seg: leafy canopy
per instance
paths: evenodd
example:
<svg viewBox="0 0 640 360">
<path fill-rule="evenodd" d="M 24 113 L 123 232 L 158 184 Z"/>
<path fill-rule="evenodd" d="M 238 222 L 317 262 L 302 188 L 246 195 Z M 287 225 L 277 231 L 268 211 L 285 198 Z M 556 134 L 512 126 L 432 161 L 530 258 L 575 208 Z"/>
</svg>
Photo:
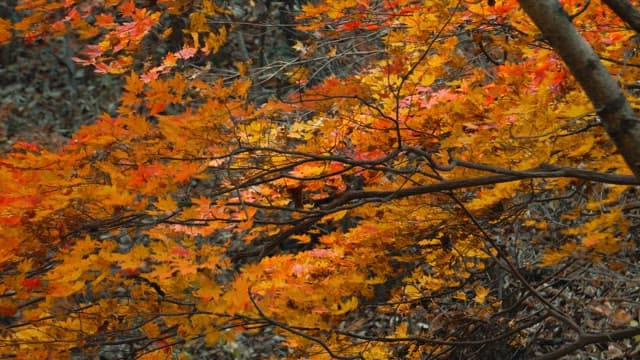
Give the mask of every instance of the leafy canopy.
<svg viewBox="0 0 640 360">
<path fill-rule="evenodd" d="M 490 272 L 498 263 L 513 271 L 532 272 L 559 268 L 574 261 L 599 262 L 636 247 L 629 233 L 632 222 L 620 205 L 635 181 L 598 122 L 594 108 L 515 1 L 405 1 L 332 0 L 304 3 L 295 19 L 300 37 L 293 42 L 294 56 L 281 73 L 288 83 L 286 93 L 256 102 L 258 65 L 238 60 L 229 77 L 212 79 L 203 64 L 214 59 L 235 30 L 233 11 L 214 1 L 159 0 L 146 3 L 129 0 L 81 1 L 23 0 L 15 7 L 20 20 L 0 19 L 0 41 L 46 41 L 64 36 L 74 39 L 78 51 L 73 61 L 102 73 L 120 74 L 126 80 L 117 112 L 100 116 L 93 125 L 81 127 L 60 151 L 49 151 L 36 144 L 18 143 L 0 162 L 0 278 L 0 335 L 2 351 L 24 358 L 60 354 L 96 354 L 110 344 L 128 344 L 136 356 L 149 359 L 185 355 L 202 342 L 208 346 L 234 341 L 237 332 L 250 334 L 274 325 L 292 358 L 306 356 L 378 359 L 398 356 L 398 345 L 410 346 L 407 359 L 443 353 L 475 336 L 470 322 L 524 346 L 528 320 L 503 311 L 505 296 L 491 282 Z M 629 40 L 635 35 L 609 9 L 592 3 L 573 22 L 623 84 L 639 78 Z M 529 300 L 542 308 L 539 321 L 571 322 L 529 288 Z M 536 253 L 517 260 L 509 250 L 524 240 L 536 245 Z M 369 331 L 365 319 L 395 317 L 403 319 Z M 408 319 L 420 309 L 429 326 L 417 331 Z M 582 10 L 582 1 L 567 0 L 562 3 L 569 13 Z"/>
</svg>

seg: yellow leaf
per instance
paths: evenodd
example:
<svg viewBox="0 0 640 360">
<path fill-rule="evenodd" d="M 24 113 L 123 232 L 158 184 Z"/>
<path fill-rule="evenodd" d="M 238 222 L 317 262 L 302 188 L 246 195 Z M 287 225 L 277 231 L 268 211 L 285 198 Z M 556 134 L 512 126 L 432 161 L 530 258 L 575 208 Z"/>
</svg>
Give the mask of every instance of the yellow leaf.
<svg viewBox="0 0 640 360">
<path fill-rule="evenodd" d="M 295 44 L 291 47 L 294 49 L 299 52 L 306 52 L 305 46 L 304 45 L 301 41 L 297 40 L 296 40 Z"/>
<path fill-rule="evenodd" d="M 241 77 L 242 76 L 246 76 L 248 70 L 248 66 L 247 62 L 240 62 L 240 61 L 235 63 L 236 66 Z"/>
<path fill-rule="evenodd" d="M 324 222 L 337 221 L 343 218 L 347 214 L 347 210 L 343 210 L 327 215 L 321 219 Z"/>
<path fill-rule="evenodd" d="M 174 200 L 171 195 L 166 195 L 165 197 L 161 199 L 154 203 L 155 207 L 160 211 L 156 212 L 152 212 L 155 214 L 160 214 L 169 213 L 175 211 L 178 207 L 177 203 Z"/>
<path fill-rule="evenodd" d="M 309 234 L 301 234 L 297 235 L 292 235 L 291 238 L 298 241 L 299 243 L 303 244 L 307 244 L 311 242 L 311 238 Z"/>
<path fill-rule="evenodd" d="M 484 287 L 479 287 L 475 289 L 475 293 L 476 295 L 474 301 L 479 304 L 484 304 L 486 300 L 486 298 L 489 293 L 489 289 L 488 289 Z"/>
<path fill-rule="evenodd" d="M 189 15 L 190 24 L 189 29 L 192 33 L 206 32 L 210 31 L 205 14 L 201 12 L 194 12 Z"/>
<path fill-rule="evenodd" d="M 582 242 L 584 246 L 589 247 L 593 247 L 599 243 L 602 237 L 601 234 L 595 234 L 591 233 L 593 234 L 589 234 L 583 238 Z"/>
<path fill-rule="evenodd" d="M 563 245 L 560 250 L 551 250 L 545 253 L 542 260 L 540 264 L 541 267 L 545 267 L 555 265 L 559 263 L 566 258 L 572 253 L 576 250 L 576 244 L 572 243 L 568 243 Z"/>
<path fill-rule="evenodd" d="M 202 50 L 206 53 L 216 53 L 225 43 L 227 36 L 226 27 L 221 27 L 218 29 L 219 33 L 217 34 L 213 33 L 209 33 L 205 40 L 205 48 Z"/>
<path fill-rule="evenodd" d="M 210 345 L 216 345 L 218 342 L 221 336 L 219 335 L 221 335 L 219 331 L 210 331 L 205 334 L 205 339 L 204 337 L 205 344 Z"/>
<path fill-rule="evenodd" d="M 158 338 L 161 332 L 157 324 L 153 322 L 148 322 L 142 326 L 142 331 L 146 334 L 148 338 L 153 339 Z"/>
<path fill-rule="evenodd" d="M 219 298 L 220 294 L 220 290 L 217 287 L 213 286 L 204 286 L 206 287 L 202 287 L 193 293 L 193 294 L 204 301 L 215 301 Z"/>
<path fill-rule="evenodd" d="M 406 337 L 408 334 L 408 326 L 407 322 L 401 322 L 396 328 L 396 333 L 395 335 L 399 337 Z"/>
<path fill-rule="evenodd" d="M 458 291 L 453 297 L 455 299 L 465 301 L 463 300 L 467 300 L 466 294 L 462 291 Z"/>
<path fill-rule="evenodd" d="M 594 138 L 592 137 L 584 137 L 579 143 L 578 147 L 569 153 L 570 156 L 580 156 L 586 154 L 590 152 L 594 145 Z"/>
<path fill-rule="evenodd" d="M 353 296 L 350 299 L 345 302 L 341 302 L 338 304 L 332 306 L 332 313 L 336 315 L 341 315 L 346 313 L 357 308 L 358 304 L 358 300 L 357 297 Z"/>
<path fill-rule="evenodd" d="M 292 83 L 302 82 L 306 82 L 310 74 L 310 70 L 303 67 L 295 67 L 290 70 L 286 71 L 285 74 L 290 79 L 288 80 Z"/>
<path fill-rule="evenodd" d="M 207 15 L 214 16 L 220 14 L 227 14 L 232 13 L 228 10 L 223 7 L 219 6 L 212 0 L 204 0 L 202 3 L 202 11 Z"/>
<path fill-rule="evenodd" d="M 416 286 L 412 285 L 407 285 L 404 290 L 405 294 L 409 299 L 413 299 L 417 298 L 422 297 L 422 293 Z"/>
<path fill-rule="evenodd" d="M 80 281 L 74 281 L 70 282 L 60 282 L 54 283 L 50 282 L 48 295 L 54 297 L 65 297 L 70 295 L 76 292 L 85 287 L 84 282 Z"/>
</svg>

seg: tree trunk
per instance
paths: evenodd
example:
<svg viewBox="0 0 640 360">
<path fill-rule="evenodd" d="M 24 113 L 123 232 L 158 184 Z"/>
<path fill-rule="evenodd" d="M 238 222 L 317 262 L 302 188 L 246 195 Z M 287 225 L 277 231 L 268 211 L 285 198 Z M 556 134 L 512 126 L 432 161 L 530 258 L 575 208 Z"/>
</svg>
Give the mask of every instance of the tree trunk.
<svg viewBox="0 0 640 360">
<path fill-rule="evenodd" d="M 624 21 L 634 30 L 637 32 L 640 32 L 640 13 L 629 1 L 625 0 L 603 0 L 604 3 L 610 8 Z"/>
</svg>

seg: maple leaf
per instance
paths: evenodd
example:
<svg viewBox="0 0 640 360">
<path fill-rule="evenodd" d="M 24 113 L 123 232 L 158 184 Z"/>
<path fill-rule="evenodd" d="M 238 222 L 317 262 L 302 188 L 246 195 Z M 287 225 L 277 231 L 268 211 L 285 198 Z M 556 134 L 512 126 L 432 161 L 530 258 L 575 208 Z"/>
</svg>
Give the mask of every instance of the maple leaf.
<svg viewBox="0 0 640 360">
<path fill-rule="evenodd" d="M 484 287 L 477 287 L 475 290 L 475 295 L 474 301 L 479 304 L 484 304 L 489 293 L 489 289 Z"/>
<path fill-rule="evenodd" d="M 142 93 L 144 89 L 144 83 L 136 73 L 130 72 L 129 76 L 125 78 L 126 83 L 123 88 L 128 93 L 135 96 Z"/>
<path fill-rule="evenodd" d="M 101 13 L 103 14 L 97 14 L 96 17 L 96 25 L 100 27 L 107 28 L 111 28 L 115 26 L 115 19 L 113 15 L 114 14 L 107 14 Z"/>
<path fill-rule="evenodd" d="M 363 24 L 359 21 L 351 21 L 341 25 L 339 29 L 341 31 L 350 31 L 361 28 Z"/>
<path fill-rule="evenodd" d="M 12 147 L 15 149 L 20 149 L 29 151 L 33 152 L 37 152 L 41 150 L 40 146 L 37 144 L 33 143 L 19 142 L 15 142 Z"/>
<path fill-rule="evenodd" d="M 197 49 L 195 48 L 184 48 L 176 53 L 175 52 L 175 56 L 180 59 L 186 60 L 192 57 L 197 53 Z"/>
<path fill-rule="evenodd" d="M 220 294 L 220 290 L 213 287 L 201 287 L 201 288 L 194 292 L 194 295 L 200 298 L 204 301 L 215 301 L 219 298 Z"/>
<path fill-rule="evenodd" d="M 42 284 L 39 277 L 33 277 L 31 278 L 24 279 L 20 284 L 28 291 L 31 292 L 35 289 L 40 288 Z"/>
<path fill-rule="evenodd" d="M 10 21 L 6 19 L 0 18 L 0 44 L 3 44 L 9 42 L 12 38 L 11 30 L 12 26 L 11 22 Z"/>
<path fill-rule="evenodd" d="M 0 316 L 7 317 L 11 317 L 15 315 L 18 312 L 19 308 L 17 304 L 13 304 L 7 305 L 0 303 Z"/>
<path fill-rule="evenodd" d="M 166 195 L 165 197 L 160 199 L 154 203 L 154 205 L 159 211 L 153 213 L 162 214 L 171 213 L 175 211 L 179 208 L 176 202 L 171 195 Z"/>
<path fill-rule="evenodd" d="M 135 14 L 135 10 L 137 10 L 136 6 L 134 1 L 130 0 L 131 1 L 126 1 L 121 4 L 118 9 L 119 9 L 121 13 L 124 17 L 128 17 L 132 18 Z"/>
</svg>

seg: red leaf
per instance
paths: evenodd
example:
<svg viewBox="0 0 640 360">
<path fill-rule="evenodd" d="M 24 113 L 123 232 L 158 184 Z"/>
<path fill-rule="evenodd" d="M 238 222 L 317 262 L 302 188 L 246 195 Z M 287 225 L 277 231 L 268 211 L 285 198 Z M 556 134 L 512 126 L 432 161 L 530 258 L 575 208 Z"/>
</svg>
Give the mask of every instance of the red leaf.
<svg viewBox="0 0 640 360">
<path fill-rule="evenodd" d="M 174 248 L 173 248 L 171 252 L 174 254 L 179 256 L 180 257 L 188 257 L 190 256 L 190 252 L 189 250 L 184 248 L 185 247 L 177 246 Z"/>
<path fill-rule="evenodd" d="M 132 277 L 136 276 L 140 274 L 140 269 L 138 268 L 124 268 L 119 271 L 120 274 L 125 277 Z"/>
<path fill-rule="evenodd" d="M 115 25 L 115 20 L 112 14 L 98 14 L 94 17 L 96 17 L 96 25 L 102 27 L 110 27 Z"/>
<path fill-rule="evenodd" d="M 178 58 L 183 59 L 188 59 L 192 57 L 196 54 L 197 50 L 196 48 L 183 48 L 183 49 L 177 52 L 176 55 Z"/>
<path fill-rule="evenodd" d="M 20 142 L 16 142 L 13 146 L 14 149 L 19 149 L 26 150 L 34 152 L 38 152 L 40 149 L 39 145 L 32 143 Z"/>
<path fill-rule="evenodd" d="M 125 17 L 133 17 L 136 7 L 134 1 L 133 2 L 132 0 L 127 2 L 120 5 L 119 9 Z"/>
<path fill-rule="evenodd" d="M 162 351 L 165 353 L 168 353 L 170 349 L 168 342 L 165 340 L 157 340 L 153 343 L 159 348 L 163 350 Z"/>
<path fill-rule="evenodd" d="M 27 290 L 29 291 L 33 291 L 35 289 L 40 287 L 41 283 L 40 278 L 36 277 L 31 277 L 33 278 L 29 278 L 22 280 L 20 284 Z"/>
<path fill-rule="evenodd" d="M 359 21 L 350 21 L 340 26 L 340 31 L 349 31 L 357 29 L 361 27 L 362 25 L 363 24 Z"/>
<path fill-rule="evenodd" d="M 2 224 L 10 226 L 14 226 L 20 223 L 21 221 L 21 217 L 17 216 L 10 216 L 6 217 L 0 217 L 0 224 Z"/>
</svg>

